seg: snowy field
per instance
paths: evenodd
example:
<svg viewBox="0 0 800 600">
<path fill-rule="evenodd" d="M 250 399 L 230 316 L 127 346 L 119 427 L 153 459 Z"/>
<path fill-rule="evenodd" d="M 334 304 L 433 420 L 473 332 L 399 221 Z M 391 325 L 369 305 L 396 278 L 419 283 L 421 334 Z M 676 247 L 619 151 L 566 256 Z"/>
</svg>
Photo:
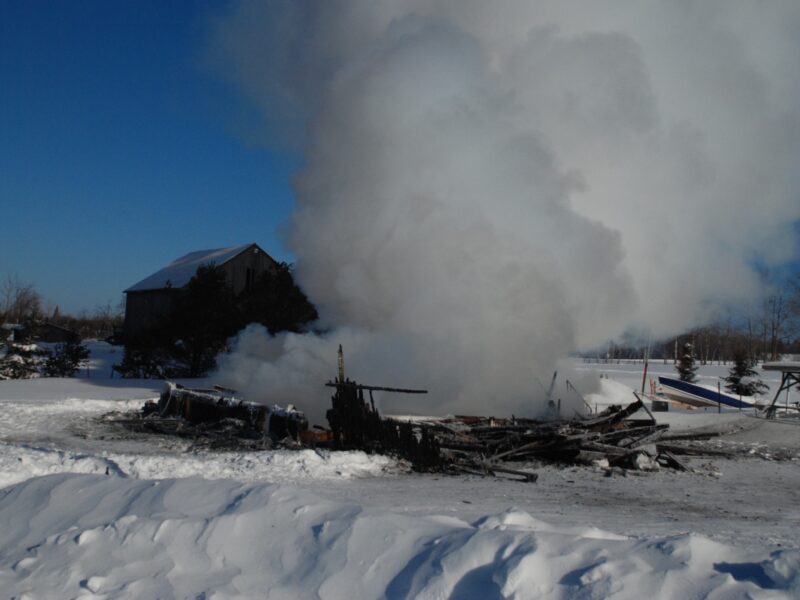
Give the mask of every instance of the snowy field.
<svg viewBox="0 0 800 600">
<path fill-rule="evenodd" d="M 496 479 L 411 474 L 395 460 L 356 452 L 275 451 L 213 452 L 184 440 L 152 435 L 122 435 L 105 424 L 104 414 L 137 409 L 160 393 L 162 382 L 107 379 L 115 355 L 106 344 L 93 344 L 93 365 L 81 378 L 0 381 L 0 598 L 477 598 L 800 598 L 800 426 L 759 420 L 745 413 L 705 411 L 659 413 L 657 417 L 678 431 L 701 428 L 726 432 L 707 443 L 733 456 L 688 459 L 695 472 L 605 473 L 596 468 L 529 465 L 541 475 L 535 484 Z M 641 365 L 576 364 L 577 369 L 603 372 L 602 386 L 591 402 L 628 401 L 641 385 Z M 704 382 L 715 381 L 728 367 L 702 367 Z M 651 375 L 673 373 L 671 365 L 651 364 Z"/>
</svg>

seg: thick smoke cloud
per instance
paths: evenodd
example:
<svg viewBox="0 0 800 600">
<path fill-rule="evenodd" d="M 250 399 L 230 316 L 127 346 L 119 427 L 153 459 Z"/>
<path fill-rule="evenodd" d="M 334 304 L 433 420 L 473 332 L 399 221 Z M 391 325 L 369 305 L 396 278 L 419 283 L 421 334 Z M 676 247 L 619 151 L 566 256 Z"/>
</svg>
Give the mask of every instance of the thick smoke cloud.
<svg viewBox="0 0 800 600">
<path fill-rule="evenodd" d="M 792 225 L 800 216 L 798 169 L 800 162 L 800 38 L 800 7 L 795 3 L 702 2 L 507 2 L 410 0 L 375 2 L 239 2 L 215 24 L 211 56 L 214 66 L 262 108 L 272 123 L 271 131 L 301 143 L 308 163 L 296 182 L 297 208 L 288 235 L 301 283 L 334 332 L 320 338 L 291 336 L 270 340 L 255 328 L 245 333 L 223 371 L 231 384 L 269 391 L 267 400 L 305 402 L 334 371 L 336 345 L 344 342 L 352 375 L 388 384 L 414 382 L 430 388 L 437 410 L 532 413 L 539 389 L 534 378 L 548 379 L 559 358 L 575 348 L 593 346 L 636 326 L 661 336 L 699 321 L 714 302 L 747 300 L 760 286 L 752 264 L 780 264 L 798 255 Z M 386 406 L 393 410 L 426 408 L 403 399 Z"/>
</svg>

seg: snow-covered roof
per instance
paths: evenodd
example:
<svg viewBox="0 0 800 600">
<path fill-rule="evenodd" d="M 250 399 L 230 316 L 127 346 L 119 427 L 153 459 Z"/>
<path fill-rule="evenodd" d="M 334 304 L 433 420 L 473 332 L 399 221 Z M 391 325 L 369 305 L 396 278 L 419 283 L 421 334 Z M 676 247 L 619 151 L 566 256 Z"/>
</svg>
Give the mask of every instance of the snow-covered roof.
<svg viewBox="0 0 800 600">
<path fill-rule="evenodd" d="M 177 259 L 162 269 L 142 280 L 125 290 L 124 293 L 169 288 L 181 288 L 188 284 L 200 266 L 210 264 L 220 266 L 237 256 L 255 244 L 250 243 L 231 247 L 211 250 L 195 251 Z"/>
</svg>

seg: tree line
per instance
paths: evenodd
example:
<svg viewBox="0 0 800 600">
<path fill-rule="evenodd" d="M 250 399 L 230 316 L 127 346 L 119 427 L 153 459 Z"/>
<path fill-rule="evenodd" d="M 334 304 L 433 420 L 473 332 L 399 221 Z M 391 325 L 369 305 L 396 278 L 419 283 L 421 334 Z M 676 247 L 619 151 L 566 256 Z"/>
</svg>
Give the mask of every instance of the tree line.
<svg viewBox="0 0 800 600">
<path fill-rule="evenodd" d="M 665 339 L 652 340 L 641 334 L 629 332 L 604 347 L 579 353 L 584 359 L 602 362 L 616 362 L 622 360 L 642 360 L 646 356 L 650 359 L 676 363 L 683 357 L 685 344 L 691 344 L 693 355 L 700 365 L 734 363 L 742 355 L 752 363 L 779 360 L 781 356 L 800 354 L 800 277 L 782 284 L 767 287 L 762 297 L 748 307 L 717 311 L 706 323 Z"/>
<path fill-rule="evenodd" d="M 49 317 L 44 308 L 44 301 L 33 285 L 22 281 L 18 276 L 7 276 L 0 284 L 0 331 L 4 335 L 0 339 L 0 379 L 17 379 L 37 376 L 58 377 L 72 377 L 89 359 L 89 350 L 80 343 L 81 338 L 79 330 L 97 332 L 111 330 L 112 324 L 104 325 L 104 318 L 89 316 L 59 318 L 57 306 Z M 38 331 L 45 322 L 51 322 L 74 332 L 65 342 L 44 348 L 26 342 L 37 337 Z"/>
<path fill-rule="evenodd" d="M 0 283 L 0 325 L 19 326 L 31 337 L 37 337 L 37 331 L 47 322 L 74 332 L 79 339 L 107 339 L 121 328 L 124 318 L 124 308 L 122 303 L 112 307 L 111 301 L 98 306 L 92 311 L 82 311 L 75 315 L 63 313 L 58 306 L 47 302 L 35 288 L 33 284 L 24 281 L 17 275 L 7 275 Z"/>
</svg>

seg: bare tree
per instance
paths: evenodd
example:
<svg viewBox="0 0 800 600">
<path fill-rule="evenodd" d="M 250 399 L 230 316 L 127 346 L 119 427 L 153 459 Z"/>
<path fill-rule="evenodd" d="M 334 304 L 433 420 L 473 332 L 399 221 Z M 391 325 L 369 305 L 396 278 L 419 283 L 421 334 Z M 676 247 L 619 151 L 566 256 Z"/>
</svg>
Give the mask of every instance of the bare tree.
<svg viewBox="0 0 800 600">
<path fill-rule="evenodd" d="M 776 360 L 779 356 L 779 347 L 785 327 L 788 314 L 784 294 L 782 290 L 778 290 L 768 296 L 765 300 L 764 310 L 766 321 L 766 327 L 768 334 L 768 343 L 767 352 L 771 360 Z"/>
<path fill-rule="evenodd" d="M 798 316 L 794 309 L 796 300 L 793 296 L 792 289 L 788 283 L 781 286 L 773 288 L 768 295 L 762 301 L 761 329 L 763 350 L 764 357 L 773 360 L 777 360 L 791 340 L 795 332 L 798 320 Z"/>
<path fill-rule="evenodd" d="M 106 337 L 111 335 L 115 327 L 121 326 L 124 313 L 120 313 L 119 306 L 113 307 L 110 299 L 106 304 L 97 306 L 94 312 L 92 319 L 95 328 L 94 337 Z"/>
<path fill-rule="evenodd" d="M 800 340 L 798 336 L 800 333 L 800 273 L 787 283 L 786 293 L 787 299 L 786 303 L 787 317 L 786 337 L 788 341 L 793 341 L 796 346 Z"/>
<path fill-rule="evenodd" d="M 43 300 L 32 284 L 25 283 L 16 275 L 7 275 L 0 285 L 0 305 L 6 321 L 10 322 L 21 323 L 25 321 L 41 318 Z"/>
</svg>

